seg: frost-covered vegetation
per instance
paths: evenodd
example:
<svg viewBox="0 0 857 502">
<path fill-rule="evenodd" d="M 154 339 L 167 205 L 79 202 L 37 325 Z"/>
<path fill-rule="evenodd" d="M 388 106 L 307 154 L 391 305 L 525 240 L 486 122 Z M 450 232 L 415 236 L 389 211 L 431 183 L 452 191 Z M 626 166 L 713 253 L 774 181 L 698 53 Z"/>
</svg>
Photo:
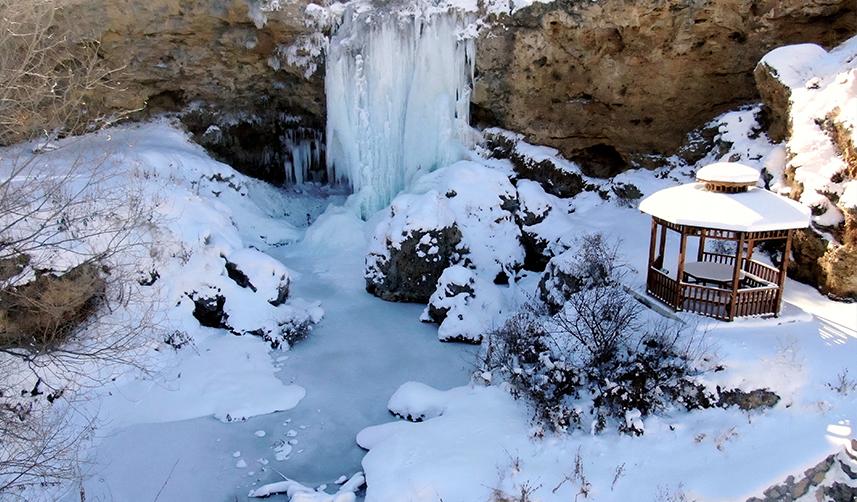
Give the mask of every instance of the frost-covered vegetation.
<svg viewBox="0 0 857 502">
<path fill-rule="evenodd" d="M 553 300 L 556 312 L 549 314 L 546 308 L 530 305 L 513 315 L 485 340 L 481 378 L 488 374 L 492 383 L 501 377 L 510 383 L 516 395 L 526 397 L 534 407 L 539 423 L 557 432 L 577 428 L 599 433 L 609 426 L 635 435 L 645 432 L 641 418 L 676 406 L 688 410 L 712 407 L 715 398 L 698 380 L 699 375 L 715 369 L 709 354 L 705 354 L 704 337 L 678 322 L 646 316 L 644 306 L 622 288 L 623 268 L 616 250 L 600 233 L 581 237 L 581 244 L 552 260 L 550 264 L 563 263 L 554 270 L 562 270 L 562 284 L 556 284 L 557 273 L 545 276 L 548 281 L 542 288 Z"/>
</svg>

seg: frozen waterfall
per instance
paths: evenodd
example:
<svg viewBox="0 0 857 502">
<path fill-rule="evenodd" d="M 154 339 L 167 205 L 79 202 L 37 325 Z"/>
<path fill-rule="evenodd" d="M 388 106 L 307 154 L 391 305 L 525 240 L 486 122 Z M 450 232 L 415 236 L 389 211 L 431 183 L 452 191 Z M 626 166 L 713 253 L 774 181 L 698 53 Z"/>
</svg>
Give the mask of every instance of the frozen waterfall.
<svg viewBox="0 0 857 502">
<path fill-rule="evenodd" d="M 367 216 L 390 202 L 394 195 L 409 185 L 419 173 L 426 172 L 461 159 L 469 129 L 469 109 L 475 51 L 474 40 L 461 35 L 471 21 L 468 14 L 456 11 L 435 12 L 424 9 L 403 13 L 391 9 L 388 13 L 347 11 L 342 23 L 330 42 L 327 57 L 325 83 L 327 102 L 326 158 L 329 180 L 351 183 L 362 215 Z"/>
</svg>

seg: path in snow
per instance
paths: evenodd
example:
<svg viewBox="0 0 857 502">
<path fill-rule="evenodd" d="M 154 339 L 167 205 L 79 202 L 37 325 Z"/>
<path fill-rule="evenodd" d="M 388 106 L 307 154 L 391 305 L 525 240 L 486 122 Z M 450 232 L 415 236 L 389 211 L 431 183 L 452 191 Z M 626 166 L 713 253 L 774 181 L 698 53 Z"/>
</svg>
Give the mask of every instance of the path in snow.
<svg viewBox="0 0 857 502">
<path fill-rule="evenodd" d="M 282 480 L 278 472 L 313 487 L 359 471 L 364 452 L 355 444 L 355 436 L 363 427 L 389 421 L 386 402 L 401 383 L 414 379 L 443 389 L 467 383 L 474 361 L 474 347 L 438 342 L 436 326 L 418 322 L 422 305 L 387 303 L 365 293 L 362 271 L 365 243 L 348 246 L 332 243 L 328 246 L 293 246 L 268 251 L 296 272 L 291 294 L 307 300 L 321 300 L 326 316 L 307 339 L 287 352 L 271 352 L 283 365 L 278 377 L 306 388 L 306 396 L 293 410 L 255 417 L 245 422 L 225 424 L 210 417 L 167 423 L 134 425 L 105 438 L 98 446 L 93 476 L 86 484 L 87 500 L 157 500 L 208 501 L 245 500 L 247 492 L 256 485 Z M 273 446 L 287 440 L 296 440 L 288 459 L 278 462 Z M 71 493 L 67 500 L 77 500 L 77 493 Z"/>
</svg>

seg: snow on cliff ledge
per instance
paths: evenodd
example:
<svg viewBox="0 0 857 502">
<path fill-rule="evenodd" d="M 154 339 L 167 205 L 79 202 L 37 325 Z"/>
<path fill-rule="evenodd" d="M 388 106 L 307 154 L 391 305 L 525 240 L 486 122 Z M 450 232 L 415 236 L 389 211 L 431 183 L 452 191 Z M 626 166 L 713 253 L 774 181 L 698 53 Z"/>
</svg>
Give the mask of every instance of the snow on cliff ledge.
<svg viewBox="0 0 857 502">
<path fill-rule="evenodd" d="M 804 188 L 798 200 L 814 210 L 814 223 L 823 227 L 833 227 L 843 222 L 843 211 L 857 208 L 857 191 L 854 168 L 855 159 L 847 160 L 848 153 L 843 150 L 857 146 L 857 36 L 828 52 L 813 43 L 781 47 L 768 53 L 760 63 L 771 69 L 773 75 L 790 91 L 790 138 L 787 144 L 789 159 L 785 169 L 769 169 L 774 177 L 770 188 L 783 192 L 791 190 L 785 178 L 793 171 L 794 181 Z"/>
</svg>

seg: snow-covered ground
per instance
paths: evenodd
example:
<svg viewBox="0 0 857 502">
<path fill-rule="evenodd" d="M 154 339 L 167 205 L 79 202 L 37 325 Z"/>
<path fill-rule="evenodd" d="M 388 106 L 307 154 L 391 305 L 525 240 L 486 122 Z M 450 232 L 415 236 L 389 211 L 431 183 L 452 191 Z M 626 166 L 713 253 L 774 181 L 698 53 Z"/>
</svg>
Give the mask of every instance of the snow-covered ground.
<svg viewBox="0 0 857 502">
<path fill-rule="evenodd" d="M 662 170 L 631 170 L 611 180 L 584 179 L 590 188 L 570 199 L 559 199 L 534 181 L 516 179 L 510 160 L 489 158 L 482 148 L 465 153 L 467 159 L 416 178 L 388 207 L 363 222 L 341 192 L 309 184 L 286 191 L 246 177 L 211 158 L 166 120 L 115 128 L 68 143 L 107 153 L 121 180 L 143 193 L 156 217 L 144 233 L 155 245 L 136 267 L 160 275 L 146 294 L 155 301 L 162 329 L 185 333 L 193 342 L 177 350 L 157 338 L 147 342 L 139 357 L 149 374 L 128 370 L 96 388 L 82 390 L 85 410 L 98 417 L 95 441 L 85 455 L 83 489 L 88 500 L 242 500 L 278 489 L 290 490 L 293 501 L 348 500 L 365 471 L 366 501 L 480 501 L 533 489 L 533 501 L 570 500 L 585 490 L 591 500 L 682 500 L 681 495 L 702 500 L 736 500 L 759 494 L 767 487 L 812 466 L 856 435 L 857 391 L 837 392 L 830 385 L 857 360 L 857 304 L 833 303 L 805 285 L 788 280 L 782 316 L 723 323 L 685 314 L 677 316 L 706 338 L 724 370 L 706 375 L 706 384 L 747 390 L 768 387 L 782 398 L 772 409 L 752 412 L 718 408 L 689 412 L 674 411 L 642 418 L 646 433 L 638 438 L 609 431 L 597 435 L 581 432 L 536 434 L 527 402 L 514 400 L 501 383 L 484 374 L 470 381 L 478 365 L 476 347 L 439 343 L 437 327 L 423 323 L 425 305 L 386 302 L 367 294 L 364 273 L 368 251 L 382 257 L 410 231 L 437 224 L 457 225 L 469 254 L 469 266 L 458 264 L 441 277 L 441 284 L 473 285 L 475 300 L 433 295 L 431 302 L 452 310 L 461 322 L 441 325 L 441 338 L 472 340 L 536 293 L 540 273 L 519 271 L 525 256 L 518 237 L 529 231 L 545 239 L 548 252 L 558 254 L 578 236 L 597 231 L 622 242 L 621 258 L 633 269 L 624 286 L 642 291 L 650 231 L 649 219 L 630 202 L 611 195 L 617 187 L 634 185 L 643 195 L 692 180 L 697 165 L 735 158 L 756 169 L 784 162 L 781 153 L 756 128 L 753 107 L 720 116 L 721 137 L 729 151 L 711 154 L 694 167 L 671 158 Z M 201 327 L 193 315 L 195 296 L 222 293 L 224 317 L 221 328 Z M 509 133 L 523 154 L 573 174 L 580 170 L 552 149 L 528 145 Z M 315 324 L 306 339 L 292 344 L 283 333 L 302 323 Z M 45 169 L 63 169 L 63 149 L 44 154 Z M 47 496 L 79 501 L 81 487 L 75 483 Z M 517 224 L 510 201 L 544 221 Z M 245 286 L 226 266 L 236 266 L 255 287 Z M 328 494 L 338 491 L 339 495 L 314 494 L 304 489 L 326 485 Z M 510 279 L 510 285 L 494 284 L 499 275 Z"/>
<path fill-rule="evenodd" d="M 285 190 L 248 178 L 214 160 L 166 120 L 146 124 L 123 126 L 61 143 L 55 152 L 37 154 L 42 168 L 62 173 L 82 151 L 113 171 L 114 188 L 135 187 L 153 210 L 155 225 L 139 230 L 154 242 L 150 258 L 134 264 L 142 271 L 159 274 L 153 285 L 141 288 L 156 304 L 157 336 L 142 341 L 138 362 L 148 373 L 127 368 L 94 388 L 81 390 L 81 412 L 97 418 L 93 447 L 83 455 L 82 486 L 88 500 L 201 500 L 242 499 L 263 483 L 282 481 L 281 474 L 315 487 L 327 483 L 333 493 L 336 479 L 359 472 L 363 453 L 354 440 L 359 429 L 389 419 L 383 404 L 402 381 L 419 380 L 444 388 L 466 382 L 474 360 L 472 349 L 437 343 L 435 329 L 418 321 L 421 305 L 390 304 L 365 294 L 362 270 L 369 226 L 349 211 L 333 208 L 319 217 L 330 204 L 341 204 L 345 198 L 335 189 L 307 185 Z M 305 340 L 290 349 L 286 343 L 275 349 L 259 336 L 199 326 L 188 295 L 207 287 L 217 288 L 224 296 L 229 330 L 245 333 L 295 316 L 322 320 Z M 57 492 L 28 493 L 28 497 L 79 501 L 81 487 L 73 483 Z M 224 268 L 226 261 L 236 264 L 255 286 L 256 292 L 237 285 Z M 191 342 L 177 350 L 160 341 L 160 335 L 176 331 L 186 334 Z M 289 299 L 280 306 L 271 305 L 283 276 L 288 280 Z M 33 387 L 25 379 L 21 389 Z"/>
<path fill-rule="evenodd" d="M 367 501 L 428 500 L 461 501 L 490 500 L 494 488 L 519 496 L 523 487 L 537 488 L 531 500 L 551 501 L 572 500 L 581 489 L 581 479 L 563 480 L 574 473 L 576 455 L 580 454 L 591 501 L 675 500 L 680 492 L 695 500 L 743 500 L 792 475 L 798 475 L 844 445 L 855 435 L 854 426 L 857 415 L 857 392 L 842 396 L 828 387 L 857 360 L 857 304 L 832 303 L 810 287 L 788 280 L 784 308 L 780 318 L 739 320 L 729 324 L 684 314 L 680 317 L 705 335 L 726 370 L 710 376 L 709 384 L 746 389 L 769 388 L 783 397 L 781 403 L 769 411 L 748 413 L 735 409 L 672 413 L 645 419 L 645 435 L 639 438 L 610 433 L 594 436 L 581 431 L 534 440 L 531 413 L 498 386 L 468 385 L 428 394 L 403 386 L 390 408 L 433 417 L 421 423 L 397 421 L 360 432 L 369 451 L 363 463 L 368 483 Z M 649 231 L 648 218 L 634 210 L 595 200 L 588 208 L 578 204 L 573 225 L 579 231 L 599 231 L 622 238 L 622 252 L 637 270 L 644 271 Z M 639 183 L 647 173 L 631 173 L 627 177 Z M 635 287 L 642 290 L 644 275 L 638 275 Z"/>
<path fill-rule="evenodd" d="M 363 223 L 337 192 L 307 185 L 299 190 L 279 190 L 244 177 L 210 158 L 164 121 L 110 130 L 111 141 L 121 141 L 121 159 L 145 171 L 172 174 L 144 177 L 170 209 L 182 201 L 189 209 L 172 211 L 165 229 L 191 249 L 185 263 L 208 256 L 210 266 L 222 250 L 206 251 L 223 234 L 235 249 L 258 250 L 289 268 L 291 305 L 321 306 L 325 316 L 305 340 L 288 349 L 274 349 L 259 337 L 196 326 L 187 311 L 164 307 L 195 342 L 177 351 L 158 343 L 150 354 L 153 375 L 127 374 L 89 395 L 100 420 L 83 485 L 89 500 L 243 500 L 251 490 L 289 478 L 311 487 L 328 484 L 327 492 L 336 492 L 335 481 L 365 469 L 369 501 L 442 500 L 489 500 L 495 488 L 514 495 L 524 486 L 537 487 L 538 500 L 567 500 L 579 492 L 581 480 L 572 475 L 578 454 L 594 500 L 653 500 L 683 493 L 707 500 L 732 500 L 758 494 L 766 487 L 813 465 L 853 436 L 857 394 L 839 395 L 826 385 L 857 359 L 857 305 L 829 301 L 812 289 L 789 280 L 782 317 L 722 323 L 687 315 L 681 317 L 706 334 L 726 370 L 711 377 L 711 383 L 748 389 L 768 386 L 783 397 L 775 409 L 753 413 L 718 409 L 646 418 L 644 437 L 575 433 L 533 439 L 530 411 L 501 387 L 469 383 L 476 364 L 476 348 L 437 342 L 437 328 L 420 322 L 423 305 L 384 302 L 365 293 L 364 257 L 382 214 Z M 649 231 L 648 217 L 626 203 L 585 192 L 570 201 L 574 211 L 555 215 L 551 231 L 557 238 L 597 231 L 623 239 L 622 253 L 634 270 L 643 271 Z M 760 169 L 766 160 L 766 141 L 743 139 L 752 110 L 724 116 L 725 132 L 744 161 Z M 668 174 L 630 170 L 612 182 L 634 183 L 644 194 L 691 179 L 687 165 Z M 183 281 L 199 281 L 201 272 L 168 258 L 159 262 L 166 299 L 173 289 L 187 289 Z M 532 294 L 538 274 L 528 274 L 514 288 L 487 284 L 507 300 Z M 510 166 L 472 154 L 469 168 L 454 175 L 481 173 L 476 164 L 507 177 Z M 446 190 L 451 178 L 438 172 L 425 179 L 417 190 Z M 215 171 L 234 185 L 213 180 L 199 185 L 186 180 L 209 179 Z M 69 486 L 62 499 L 79 500 L 79 486 Z M 391 413 L 425 419 L 419 424 L 394 419 Z M 640 290 L 644 276 L 635 274 L 627 284 Z M 518 182 L 530 194 L 535 187 Z"/>
</svg>

